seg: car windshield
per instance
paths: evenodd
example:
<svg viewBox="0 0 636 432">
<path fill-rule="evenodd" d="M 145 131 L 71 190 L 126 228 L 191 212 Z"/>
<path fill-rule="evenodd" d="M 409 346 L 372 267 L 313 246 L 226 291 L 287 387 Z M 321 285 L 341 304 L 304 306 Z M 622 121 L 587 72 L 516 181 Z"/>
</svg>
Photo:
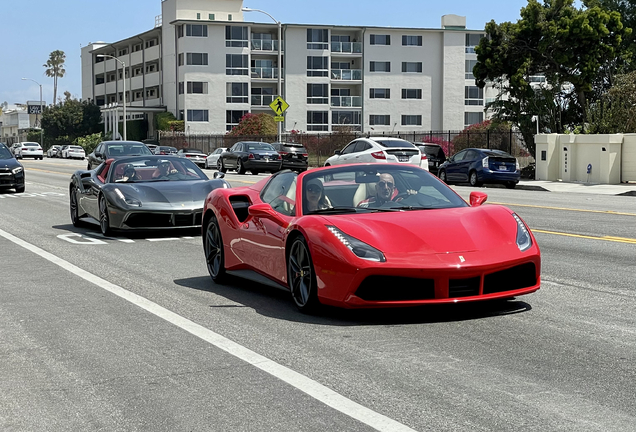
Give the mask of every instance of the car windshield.
<svg viewBox="0 0 636 432">
<path fill-rule="evenodd" d="M 40 145 L 36 143 L 23 143 L 23 146 L 33 147 L 37 147 Z"/>
<path fill-rule="evenodd" d="M 0 145 L 0 159 L 9 159 L 13 158 L 13 156 L 9 150 L 4 146 Z"/>
<path fill-rule="evenodd" d="M 420 145 L 422 146 L 417 146 L 429 157 L 443 157 L 444 155 L 442 148 L 438 146 L 424 145 Z"/>
<path fill-rule="evenodd" d="M 302 182 L 303 214 L 327 213 L 332 214 L 381 212 L 392 212 L 467 207 L 467 203 L 445 184 L 426 171 L 416 167 L 362 165 L 358 166 L 349 165 L 322 170 L 305 176 Z"/>
<path fill-rule="evenodd" d="M 113 157 L 127 155 L 150 155 L 152 154 L 148 148 L 143 144 L 112 144 L 108 146 L 108 154 Z"/>
<path fill-rule="evenodd" d="M 390 140 L 374 139 L 376 140 L 372 140 L 381 146 L 387 148 L 401 148 L 405 147 L 409 148 L 413 148 L 416 146 L 410 142 L 403 140 L 396 139 Z"/>
<path fill-rule="evenodd" d="M 208 178 L 194 163 L 184 158 L 171 157 L 164 159 L 160 157 L 138 157 L 115 161 L 110 169 L 111 177 L 111 182 L 122 183 L 134 183 L 168 181 L 178 181 L 207 180 Z"/>
<path fill-rule="evenodd" d="M 258 150 L 275 151 L 273 147 L 270 144 L 266 143 L 250 143 L 248 144 L 247 145 L 247 150 L 249 151 Z"/>
</svg>

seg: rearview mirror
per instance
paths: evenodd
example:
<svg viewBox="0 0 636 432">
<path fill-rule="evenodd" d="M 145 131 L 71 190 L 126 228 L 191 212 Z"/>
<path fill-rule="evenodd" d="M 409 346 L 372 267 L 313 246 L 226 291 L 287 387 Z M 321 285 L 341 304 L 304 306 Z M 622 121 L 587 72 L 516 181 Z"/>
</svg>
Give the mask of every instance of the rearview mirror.
<svg viewBox="0 0 636 432">
<path fill-rule="evenodd" d="M 487 194 L 481 192 L 474 191 L 470 193 L 470 204 L 472 207 L 476 207 L 482 205 L 487 199 Z"/>
<path fill-rule="evenodd" d="M 341 150 L 336 150 L 334 153 L 334 155 L 340 155 L 342 154 Z"/>
</svg>

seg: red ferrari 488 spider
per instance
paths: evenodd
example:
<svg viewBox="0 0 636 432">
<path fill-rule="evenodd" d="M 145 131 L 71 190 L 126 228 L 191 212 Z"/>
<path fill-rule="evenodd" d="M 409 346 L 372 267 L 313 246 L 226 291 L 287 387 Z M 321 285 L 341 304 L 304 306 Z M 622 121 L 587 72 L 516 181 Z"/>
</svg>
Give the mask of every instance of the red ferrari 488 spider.
<svg viewBox="0 0 636 432">
<path fill-rule="evenodd" d="M 214 281 L 219 282 L 229 273 L 289 290 L 296 305 L 303 312 L 322 304 L 351 308 L 413 306 L 429 303 L 445 303 L 507 298 L 538 291 L 540 284 L 540 251 L 532 233 L 522 219 L 508 208 L 498 205 L 482 205 L 487 196 L 480 192 L 471 192 L 469 204 L 436 177 L 418 167 L 393 164 L 356 164 L 315 169 L 299 174 L 289 171 L 282 171 L 251 186 L 226 189 L 216 189 L 209 194 L 205 203 L 202 229 L 204 250 L 209 272 Z"/>
</svg>

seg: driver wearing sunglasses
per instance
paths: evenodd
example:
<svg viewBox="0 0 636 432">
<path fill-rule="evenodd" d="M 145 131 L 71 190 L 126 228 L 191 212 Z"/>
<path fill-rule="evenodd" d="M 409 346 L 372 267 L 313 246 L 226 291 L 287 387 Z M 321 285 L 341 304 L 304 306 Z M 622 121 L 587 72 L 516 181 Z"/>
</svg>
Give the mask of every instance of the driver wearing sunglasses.
<svg viewBox="0 0 636 432">
<path fill-rule="evenodd" d="M 385 173 L 379 175 L 379 180 L 376 184 L 375 191 L 375 195 L 359 203 L 357 207 L 378 207 L 392 200 L 396 194 L 395 183 L 393 176 L 390 174 Z"/>
</svg>

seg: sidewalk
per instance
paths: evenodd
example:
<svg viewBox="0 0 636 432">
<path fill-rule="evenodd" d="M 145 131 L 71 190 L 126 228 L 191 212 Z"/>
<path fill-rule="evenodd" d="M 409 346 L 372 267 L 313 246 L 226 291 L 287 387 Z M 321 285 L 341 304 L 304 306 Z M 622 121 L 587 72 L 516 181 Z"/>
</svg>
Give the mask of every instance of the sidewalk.
<svg viewBox="0 0 636 432">
<path fill-rule="evenodd" d="M 517 185 L 516 189 L 568 193 L 600 194 L 609 195 L 632 196 L 636 197 L 636 183 L 624 183 L 615 185 L 601 184 L 596 184 L 577 182 L 564 182 L 552 181 L 530 180 L 521 180 Z"/>
</svg>

